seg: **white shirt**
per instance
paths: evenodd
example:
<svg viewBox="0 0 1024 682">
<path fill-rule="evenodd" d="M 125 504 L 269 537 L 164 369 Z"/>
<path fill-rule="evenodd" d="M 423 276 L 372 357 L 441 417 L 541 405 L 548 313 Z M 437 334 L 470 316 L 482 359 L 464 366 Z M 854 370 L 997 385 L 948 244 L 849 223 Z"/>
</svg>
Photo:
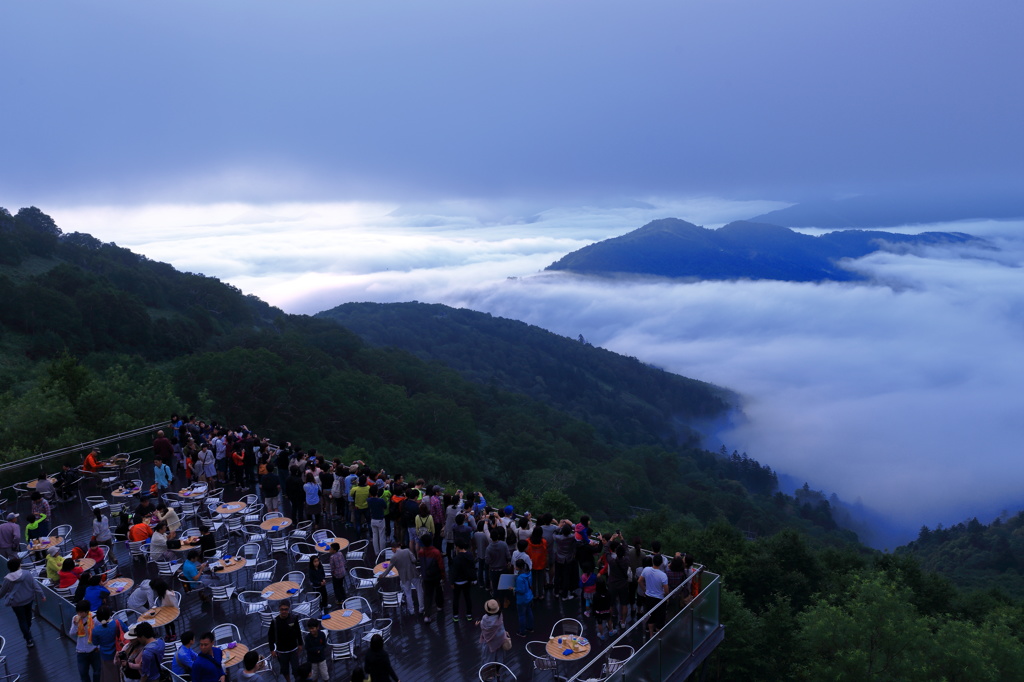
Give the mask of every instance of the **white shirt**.
<svg viewBox="0 0 1024 682">
<path fill-rule="evenodd" d="M 651 597 L 660 599 L 665 597 L 665 587 L 668 583 L 668 579 L 666 573 L 652 566 L 648 566 L 643 569 L 640 577 L 644 580 L 645 586 L 645 595 Z"/>
</svg>

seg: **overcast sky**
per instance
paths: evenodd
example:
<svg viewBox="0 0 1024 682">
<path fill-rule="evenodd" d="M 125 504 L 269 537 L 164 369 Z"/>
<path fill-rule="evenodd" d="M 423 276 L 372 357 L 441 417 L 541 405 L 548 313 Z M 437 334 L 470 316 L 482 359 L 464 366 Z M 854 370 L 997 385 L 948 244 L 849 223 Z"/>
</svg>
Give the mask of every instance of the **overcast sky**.
<svg viewBox="0 0 1024 682">
<path fill-rule="evenodd" d="M 873 285 L 761 283 L 617 283 L 536 274 L 569 251 L 670 215 L 712 227 L 798 202 L 887 189 L 1024 187 L 1024 86 L 1024 4 L 1015 0 L 795 1 L 578 0 L 330 2 L 49 2 L 5 4 L 1 10 L 0 207 L 40 206 L 66 231 L 84 231 L 185 269 L 220 277 L 291 312 L 314 312 L 348 301 L 437 301 L 514 317 L 725 386 L 744 395 L 747 421 L 722 435 L 727 444 L 818 487 L 870 505 L 911 527 L 1023 507 L 1024 471 L 1017 460 L 1024 427 L 1014 410 L 1024 390 L 1020 353 L 1024 315 L 1021 223 L 984 221 L 940 227 L 985 235 L 1003 251 L 963 249 L 872 256 L 853 265 L 873 277 Z"/>
<path fill-rule="evenodd" d="M 290 2 L 250 0 L 88 3 L 53 0 L 43 3 L 6 3 L 0 14 L 5 31 L 0 46 L 3 146 L 0 183 L 6 204 L 371 200 L 396 201 L 534 196 L 556 200 L 642 194 L 705 195 L 789 200 L 907 185 L 1007 182 L 1024 178 L 1024 90 L 1019 83 L 1024 54 L 1024 4 L 1011 0 L 965 3 L 960 0 L 851 1 L 765 0 L 701 1 L 520 0 L 504 3 L 475 0 Z"/>
</svg>

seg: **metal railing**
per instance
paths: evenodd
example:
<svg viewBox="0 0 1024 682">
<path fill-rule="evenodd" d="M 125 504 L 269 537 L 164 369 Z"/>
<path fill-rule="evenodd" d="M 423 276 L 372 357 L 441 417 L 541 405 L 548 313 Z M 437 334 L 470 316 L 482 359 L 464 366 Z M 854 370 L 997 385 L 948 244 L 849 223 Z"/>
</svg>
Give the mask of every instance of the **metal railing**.
<svg viewBox="0 0 1024 682">
<path fill-rule="evenodd" d="M 660 603 L 659 608 L 669 608 L 690 591 L 695 575 L 701 575 L 701 588 L 699 594 L 675 613 L 655 635 L 644 643 L 616 670 L 603 673 L 608 662 L 608 651 L 619 645 L 628 645 L 642 638 L 648 619 L 640 618 L 608 645 L 598 657 L 591 661 L 570 678 L 568 682 L 579 682 L 592 679 L 620 682 L 661 682 L 675 678 L 688 661 L 720 628 L 720 575 L 705 571 L 690 576 Z"/>
</svg>

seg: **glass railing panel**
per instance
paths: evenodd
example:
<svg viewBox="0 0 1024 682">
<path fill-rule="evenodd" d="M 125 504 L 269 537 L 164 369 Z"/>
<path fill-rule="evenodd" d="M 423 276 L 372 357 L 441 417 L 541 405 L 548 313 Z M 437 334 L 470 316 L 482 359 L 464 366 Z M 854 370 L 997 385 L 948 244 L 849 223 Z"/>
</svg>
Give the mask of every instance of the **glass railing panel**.
<svg viewBox="0 0 1024 682">
<path fill-rule="evenodd" d="M 685 609 L 657 635 L 661 643 L 662 661 L 662 670 L 667 671 L 672 671 L 679 667 L 693 652 L 693 631 L 691 626 L 693 619 L 693 610 Z"/>
<path fill-rule="evenodd" d="M 718 576 L 712 576 L 710 584 L 702 588 L 701 593 L 692 601 L 694 642 L 695 648 L 717 629 L 720 621 L 720 580 Z M 705 573 L 704 580 L 707 581 L 712 574 Z"/>
</svg>

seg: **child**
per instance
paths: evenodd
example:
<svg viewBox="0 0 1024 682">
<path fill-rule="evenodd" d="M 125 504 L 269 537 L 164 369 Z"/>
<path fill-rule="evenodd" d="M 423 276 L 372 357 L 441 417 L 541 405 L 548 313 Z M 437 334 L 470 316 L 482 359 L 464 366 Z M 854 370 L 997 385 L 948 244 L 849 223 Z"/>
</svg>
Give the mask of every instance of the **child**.
<svg viewBox="0 0 1024 682">
<path fill-rule="evenodd" d="M 606 633 L 610 633 L 610 620 L 612 604 L 611 595 L 607 587 L 607 579 L 605 575 L 598 576 L 596 587 L 593 598 L 593 607 L 595 615 L 598 636 L 600 640 L 606 639 Z"/>
<path fill-rule="evenodd" d="M 591 617 L 591 608 L 593 599 L 596 589 L 596 574 L 592 572 L 585 572 L 581 574 L 579 585 L 582 589 L 582 595 L 584 603 L 584 616 Z"/>
<path fill-rule="evenodd" d="M 100 546 L 98 540 L 91 540 L 89 544 L 89 549 L 85 556 L 88 558 L 93 560 L 97 566 L 101 565 L 103 563 L 105 556 L 105 551 Z"/>
<path fill-rule="evenodd" d="M 311 679 L 326 681 L 330 680 L 326 661 L 327 639 L 324 633 L 320 631 L 321 622 L 317 619 L 312 618 L 307 621 L 307 633 L 304 641 L 308 663 L 311 667 Z"/>
<path fill-rule="evenodd" d="M 518 613 L 519 627 L 517 635 L 525 638 L 527 634 L 533 632 L 534 622 L 532 607 L 533 594 L 531 586 L 532 582 L 532 573 L 524 559 L 519 559 L 516 563 L 517 572 L 515 582 L 516 603 Z"/>
</svg>

